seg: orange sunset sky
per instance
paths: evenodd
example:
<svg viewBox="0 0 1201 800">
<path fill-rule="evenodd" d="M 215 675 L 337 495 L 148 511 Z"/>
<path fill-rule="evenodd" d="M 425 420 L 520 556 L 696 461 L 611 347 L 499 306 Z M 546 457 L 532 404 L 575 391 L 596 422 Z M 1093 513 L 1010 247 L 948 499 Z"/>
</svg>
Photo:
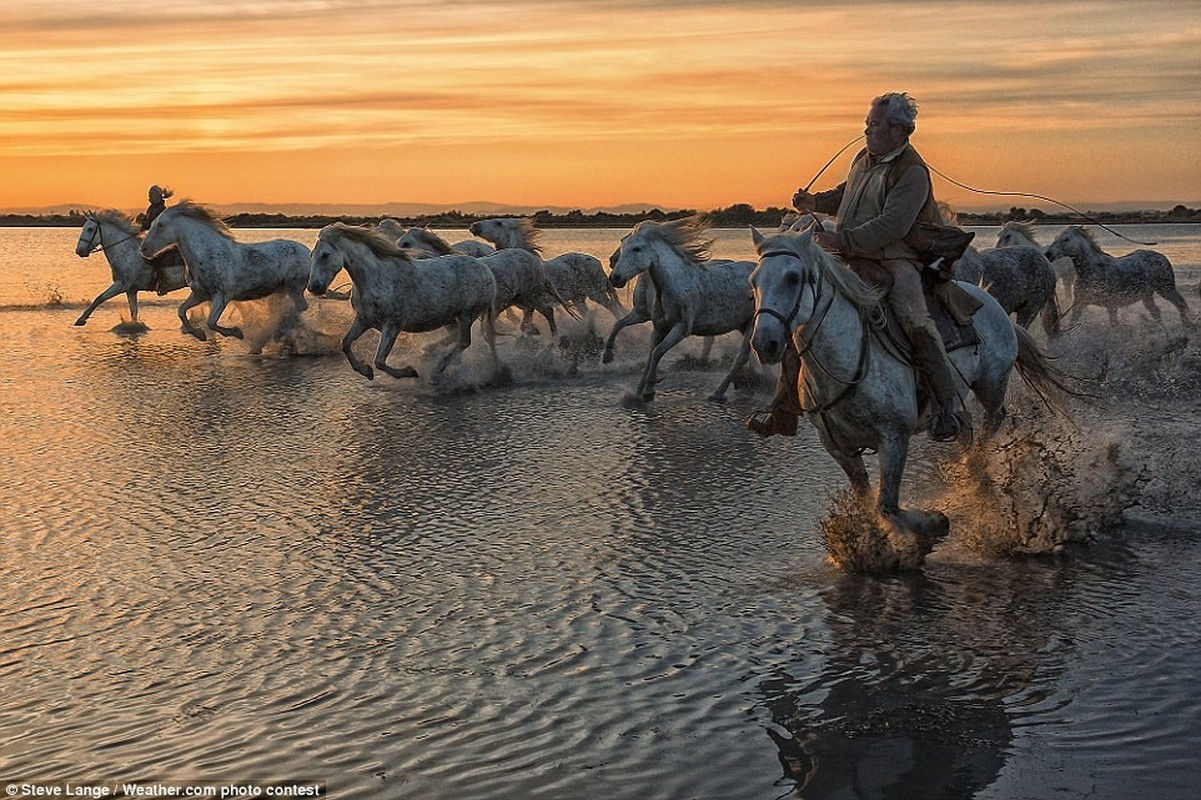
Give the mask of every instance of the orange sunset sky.
<svg viewBox="0 0 1201 800">
<path fill-rule="evenodd" d="M 169 185 L 182 197 L 213 204 L 272 203 L 496 202 L 585 208 L 636 202 L 706 210 L 730 204 L 782 205 L 846 142 L 861 131 L 868 100 L 885 90 L 909 91 L 921 105 L 914 143 L 933 166 L 965 183 L 983 188 L 1044 194 L 1074 204 L 1128 201 L 1201 203 L 1201 4 L 1194 2 L 850 2 L 806 3 L 666 0 L 390 2 L 338 0 L 137 0 L 5 0 L 0 56 L 0 208 L 144 206 L 149 183 Z M 961 207 L 1047 206 L 1036 201 L 974 196 L 935 178 L 938 195 Z M 851 150 L 814 187 L 827 189 L 844 175 Z"/>
</svg>

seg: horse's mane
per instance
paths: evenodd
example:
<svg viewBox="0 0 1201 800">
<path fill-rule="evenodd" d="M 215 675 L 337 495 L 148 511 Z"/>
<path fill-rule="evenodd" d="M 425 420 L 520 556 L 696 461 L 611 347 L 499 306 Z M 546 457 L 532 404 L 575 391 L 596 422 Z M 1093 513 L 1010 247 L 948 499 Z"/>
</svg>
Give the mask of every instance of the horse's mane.
<svg viewBox="0 0 1201 800">
<path fill-rule="evenodd" d="M 1089 230 L 1079 225 L 1069 226 L 1068 230 L 1076 230 L 1087 243 L 1094 252 L 1101 253 L 1103 252 L 1097 242 L 1093 233 Z"/>
<path fill-rule="evenodd" d="M 1035 235 L 1035 229 L 1033 223 L 1013 220 L 1004 223 L 1001 228 L 1016 231 L 1021 235 L 1028 239 L 1032 242 L 1037 243 L 1037 239 Z"/>
<path fill-rule="evenodd" d="M 883 292 L 865 281 L 828 251 L 809 240 L 807 247 L 802 247 L 803 241 L 800 235 L 785 233 L 771 238 L 760 247 L 761 251 L 785 248 L 793 251 L 803 258 L 809 257 L 829 280 L 836 290 L 850 301 L 857 309 L 861 317 L 866 319 L 875 314 L 883 298 Z"/>
<path fill-rule="evenodd" d="M 502 224 L 510 233 L 513 239 L 509 244 L 514 247 L 528 250 L 541 256 L 542 248 L 538 242 L 541 232 L 529 218 L 512 218 L 504 220 Z"/>
<path fill-rule="evenodd" d="M 379 258 L 398 258 L 410 262 L 414 260 L 414 251 L 398 246 L 395 239 L 386 234 L 373 229 L 339 222 L 334 222 L 321 232 L 320 237 L 341 237 L 365 245 Z"/>
<path fill-rule="evenodd" d="M 876 312 L 883 298 L 883 293 L 863 279 L 833 255 L 812 241 L 809 246 L 809 251 L 831 282 L 858 310 L 861 317 L 866 318 Z"/>
<path fill-rule="evenodd" d="M 689 262 L 698 265 L 710 259 L 713 240 L 707 236 L 709 230 L 704 219 L 698 215 L 665 222 L 644 221 L 635 228 L 635 233 L 660 240 L 680 253 Z"/>
<path fill-rule="evenodd" d="M 108 209 L 100 211 L 89 212 L 87 216 L 89 216 L 99 223 L 109 223 L 119 228 L 125 233 L 131 235 L 140 233 L 131 218 L 126 214 L 120 211 L 113 209 Z"/>
<path fill-rule="evenodd" d="M 183 216 L 203 223 L 225 238 L 232 240 L 236 238 L 225 222 L 215 211 L 201 204 L 185 199 L 168 209 L 164 213 L 171 212 L 177 216 Z"/>
<path fill-rule="evenodd" d="M 441 237 L 425 228 L 412 228 L 406 232 L 406 236 L 412 236 L 421 242 L 433 251 L 443 255 L 455 254 L 455 250 Z"/>
</svg>

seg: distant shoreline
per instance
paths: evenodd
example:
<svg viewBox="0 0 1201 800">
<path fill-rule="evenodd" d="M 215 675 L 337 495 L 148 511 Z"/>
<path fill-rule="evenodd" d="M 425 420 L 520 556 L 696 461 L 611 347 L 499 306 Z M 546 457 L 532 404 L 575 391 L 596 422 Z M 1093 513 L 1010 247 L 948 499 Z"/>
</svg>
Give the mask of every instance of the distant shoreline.
<svg viewBox="0 0 1201 800">
<path fill-rule="evenodd" d="M 1201 210 L 1179 205 L 1170 210 L 1103 212 L 1086 211 L 1087 218 L 1072 213 L 1046 212 L 1039 209 L 1011 208 L 1008 212 L 958 213 L 958 222 L 964 226 L 998 226 L 1012 220 L 1047 225 L 1090 224 L 1182 224 L 1201 223 Z M 663 211 L 653 209 L 638 213 L 582 212 L 554 213 L 543 211 L 527 216 L 539 228 L 628 228 L 647 220 L 662 221 L 696 215 L 696 210 Z M 379 223 L 381 216 L 294 215 L 262 213 L 237 213 L 224 218 L 231 228 L 277 228 L 318 229 L 334 222 L 365 225 Z M 732 228 L 750 226 L 775 227 L 792 210 L 775 207 L 759 210 L 743 203 L 704 213 L 711 228 Z M 83 212 L 73 211 L 66 214 L 0 214 L 0 227 L 81 227 L 84 221 Z M 473 214 L 452 211 L 396 218 L 402 225 L 457 229 L 468 228 L 472 222 L 505 214 Z"/>
</svg>

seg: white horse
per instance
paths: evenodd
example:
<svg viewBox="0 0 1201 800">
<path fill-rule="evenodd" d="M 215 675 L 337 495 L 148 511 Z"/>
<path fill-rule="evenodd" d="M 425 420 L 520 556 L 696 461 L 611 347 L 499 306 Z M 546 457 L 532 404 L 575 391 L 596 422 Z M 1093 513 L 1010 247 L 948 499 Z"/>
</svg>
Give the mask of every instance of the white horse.
<svg viewBox="0 0 1201 800">
<path fill-rule="evenodd" d="M 952 267 L 957 280 L 982 286 L 994 297 L 1006 312 L 1015 315 L 1018 324 L 1027 328 L 1040 313 L 1043 327 L 1049 339 L 1060 334 L 1060 314 L 1056 292 L 1056 276 L 1054 268 L 1039 247 L 1015 246 L 980 251 L 970 245 Z"/>
<path fill-rule="evenodd" d="M 94 299 L 75 322 L 76 326 L 83 326 L 98 307 L 121 292 L 126 294 L 132 323 L 138 321 L 138 292 L 153 290 L 155 282 L 154 267 L 139 252 L 142 235 L 127 216 L 115 210 L 87 213 L 75 250 L 79 257 L 86 258 L 96 251 L 103 251 L 109 263 L 113 279 L 112 284 Z M 182 261 L 177 265 L 163 267 L 164 279 L 158 290 L 170 291 L 187 286 Z"/>
<path fill-rule="evenodd" d="M 496 250 L 480 243 L 489 250 L 482 256 L 476 256 L 494 275 L 497 285 L 494 317 L 509 308 L 516 307 L 524 311 L 520 329 L 527 334 L 537 334 L 539 330 L 532 324 L 532 315 L 536 311 L 547 319 L 552 343 L 557 336 L 557 326 L 554 309 L 555 301 L 562 305 L 562 299 L 544 271 L 541 259 L 535 254 L 523 249 L 508 248 Z M 398 247 L 434 257 L 465 253 L 427 229 L 414 227 L 408 230 L 396 240 Z"/>
<path fill-rule="evenodd" d="M 900 488 L 911 435 L 926 429 L 933 411 L 928 397 L 920 406 L 914 369 L 877 325 L 882 311 L 880 294 L 812 241 L 812 233 L 790 230 L 766 236 L 751 228 L 760 262 L 751 279 L 755 295 L 753 347 L 762 363 L 779 363 L 790 339 L 802 357 L 798 386 L 800 400 L 826 449 L 846 473 L 855 492 L 864 500 L 870 495 L 871 486 L 861 453 L 875 450 L 879 460 L 879 486 L 876 507 L 885 523 L 901 534 L 929 535 L 946 524 L 945 516 L 900 508 Z M 1005 415 L 1003 403 L 1010 373 L 1015 363 L 1024 377 L 1050 396 L 1054 385 L 1048 363 L 1026 331 L 1015 325 L 998 302 L 977 285 L 959 284 L 982 303 L 972 321 L 981 342 L 976 346 L 956 349 L 948 353 L 962 395 L 969 386 L 984 408 L 986 433 L 995 432 Z"/>
<path fill-rule="evenodd" d="M 414 260 L 410 251 L 399 249 L 392 237 L 364 228 L 334 223 L 322 229 L 312 253 L 308 290 L 320 297 L 341 269 L 345 268 L 355 286 L 350 300 L 356 316 L 342 341 L 342 349 L 353 369 L 370 380 L 375 376 L 372 367 L 359 361 L 351 346 L 366 330 L 375 329 L 381 334 L 373 366 L 395 378 L 419 377 L 414 367 L 394 368 L 385 363 L 400 332 L 424 333 L 446 327 L 457 328 L 457 345 L 439 360 L 434 373 L 440 373 L 471 344 L 471 324 L 482 317 L 485 337 L 496 359 L 495 340 L 492 324 L 497 283 L 491 271 L 472 256 L 456 255 Z"/>
<path fill-rule="evenodd" d="M 1138 250 L 1116 258 L 1102 251 L 1090 233 L 1081 226 L 1068 226 L 1047 249 L 1047 257 L 1054 259 L 1066 257 L 1071 259 L 1078 275 L 1075 291 L 1076 297 L 1071 319 L 1074 324 L 1088 305 L 1098 305 L 1107 309 L 1111 325 L 1117 325 L 1117 309 L 1141 301 L 1153 319 L 1159 321 L 1162 314 L 1152 298 L 1158 293 L 1176 307 L 1186 328 L 1194 328 L 1186 301 L 1176 288 L 1174 272 L 1169 260 L 1160 252 L 1149 250 Z"/>
<path fill-rule="evenodd" d="M 152 258 L 172 246 L 178 247 L 186 266 L 191 293 L 179 307 L 178 314 L 184 330 L 202 341 L 207 338 L 204 330 L 192 324 L 187 317 L 188 310 L 206 301 L 212 301 L 207 320 L 207 328 L 223 335 L 244 338 L 240 328 L 223 326 L 218 323 L 229 302 L 263 299 L 279 292 L 287 293 L 293 304 L 293 318 L 307 308 L 304 290 L 308 279 L 309 249 L 295 240 L 279 239 L 250 244 L 238 242 L 223 221 L 207 207 L 185 200 L 161 212 L 147 232 L 139 249 L 143 257 Z M 281 326 L 294 321 L 288 318 Z"/>
<path fill-rule="evenodd" d="M 645 273 L 654 284 L 658 299 L 654 305 L 652 346 L 636 394 L 643 402 L 654 399 L 658 364 L 665 354 L 688 335 L 711 336 L 739 330 L 743 337 L 741 347 L 733 365 L 710 399 L 720 400 L 736 374 L 749 359 L 749 336 L 754 320 L 754 300 L 749 281 L 753 262 L 730 262 L 715 264 L 709 260 L 709 241 L 705 240 L 706 229 L 696 217 L 661 223 L 646 221 L 639 224 L 622 240 L 619 257 L 610 275 L 611 283 L 619 289 L 637 275 Z"/>
<path fill-rule="evenodd" d="M 1037 242 L 1032 222 L 1006 221 L 999 232 L 996 248 L 1019 247 L 1032 247 L 1045 255 L 1046 248 Z M 1064 288 L 1066 301 L 1069 305 L 1073 302 L 1074 288 L 1077 277 L 1075 268 L 1070 258 L 1058 258 L 1051 262 L 1055 273 L 1057 285 Z"/>
<path fill-rule="evenodd" d="M 602 363 L 607 364 L 614 360 L 614 351 L 616 338 L 623 329 L 632 325 L 638 325 L 652 320 L 654 308 L 657 298 L 654 282 L 644 273 L 635 278 L 631 295 L 631 310 L 625 315 L 617 319 L 611 329 L 602 354 Z M 711 352 L 715 337 L 705 335 L 702 348 L 701 360 L 707 362 Z M 609 256 L 609 268 L 611 273 L 620 258 L 620 246 Z M 712 260 L 711 264 L 732 263 L 725 260 Z"/>
<path fill-rule="evenodd" d="M 496 253 L 496 248 L 485 242 L 472 239 L 451 243 L 428 228 L 424 227 L 405 228 L 396 223 L 400 227 L 396 237 L 400 246 L 426 250 L 440 254 L 459 253 L 481 258 Z M 389 232 L 395 231 L 397 227 L 390 227 Z M 395 222 L 393 219 L 386 222 Z"/>
<path fill-rule="evenodd" d="M 587 312 L 587 301 L 591 300 L 605 308 L 617 319 L 626 314 L 598 259 L 590 254 L 570 252 L 542 261 L 543 267 L 565 305 L 571 304 L 581 317 Z M 542 249 L 538 242 L 540 232 L 528 218 L 493 218 L 475 222 L 469 228 L 470 232 L 494 244 L 499 250 L 509 248 L 525 250 L 541 257 Z"/>
</svg>

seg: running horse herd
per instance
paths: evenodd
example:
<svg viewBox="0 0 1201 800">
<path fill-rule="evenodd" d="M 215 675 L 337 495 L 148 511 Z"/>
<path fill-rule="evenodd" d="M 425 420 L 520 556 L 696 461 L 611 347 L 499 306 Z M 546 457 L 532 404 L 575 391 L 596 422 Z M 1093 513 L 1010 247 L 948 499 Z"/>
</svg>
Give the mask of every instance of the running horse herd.
<svg viewBox="0 0 1201 800">
<path fill-rule="evenodd" d="M 533 316 L 538 313 L 557 342 L 556 309 L 581 318 L 592 301 L 615 318 L 602 358 L 611 362 L 617 335 L 627 324 L 653 323 L 650 350 L 635 393 L 642 402 L 654 399 L 659 361 L 684 338 L 737 332 L 742 343 L 734 364 L 711 396 L 720 399 L 753 350 L 762 364 L 778 363 L 790 344 L 802 354 L 798 391 L 808 418 L 862 501 L 874 497 L 861 454 L 875 450 L 880 464 L 874 507 L 886 531 L 906 538 L 945 526 L 945 518 L 900 506 L 900 485 L 911 435 L 926 429 L 929 412 L 904 348 L 889 331 L 880 294 L 816 244 L 801 220 L 771 232 L 750 231 L 758 262 L 713 259 L 704 223 L 697 218 L 641 222 L 622 238 L 605 269 L 596 257 L 576 252 L 543 259 L 536 228 L 527 219 L 497 218 L 471 224 L 472 239 L 452 244 L 425 228 L 406 229 L 390 219 L 370 227 L 334 223 L 321 230 L 313 250 L 286 238 L 253 244 L 238 242 L 223 221 L 207 207 L 185 200 L 162 212 L 143 236 L 120 211 L 88 213 L 75 251 L 81 258 L 103 250 L 114 279 L 75 322 L 82 326 L 99 305 L 123 292 L 133 321 L 138 321 L 137 294 L 157 284 L 149 260 L 175 247 L 185 263 L 181 274 L 160 276 L 158 289 L 188 288 L 190 292 L 177 311 L 184 330 L 202 340 L 211 332 L 242 338 L 240 328 L 220 324 L 228 303 L 284 294 L 292 302 L 280 328 L 295 322 L 308 305 L 306 293 L 322 296 L 343 269 L 351 277 L 353 320 L 341 343 L 351 367 L 370 380 L 377 370 L 396 378 L 418 377 L 414 366 L 396 367 L 387 362 L 399 334 L 445 330 L 447 349 L 433 369 L 440 374 L 470 346 L 475 323 L 496 361 L 496 323 L 503 312 L 520 311 L 522 336 L 539 332 Z M 995 432 L 1005 414 L 1003 402 L 1013 368 L 1043 397 L 1052 397 L 1065 387 L 1026 327 L 1039 316 L 1048 340 L 1062 332 L 1057 285 L 1070 303 L 1073 324 L 1088 305 L 1104 307 L 1115 325 L 1119 308 L 1138 302 L 1159 321 L 1156 293 L 1175 306 L 1186 328 L 1195 327 L 1168 260 L 1158 252 L 1142 249 L 1117 258 L 1102 251 L 1086 228 L 1069 225 L 1047 247 L 1037 244 L 1032 227 L 1010 221 L 1000 230 L 996 249 L 967 251 L 954 266 L 956 277 L 983 305 L 973 318 L 974 337 L 966 346 L 949 349 L 962 398 L 970 392 L 983 408 L 983 437 Z M 352 349 L 356 340 L 371 328 L 380 333 L 372 364 L 363 363 Z M 189 320 L 188 309 L 210 303 L 204 329 Z M 632 310 L 625 310 L 616 291 L 632 283 Z"/>
</svg>

